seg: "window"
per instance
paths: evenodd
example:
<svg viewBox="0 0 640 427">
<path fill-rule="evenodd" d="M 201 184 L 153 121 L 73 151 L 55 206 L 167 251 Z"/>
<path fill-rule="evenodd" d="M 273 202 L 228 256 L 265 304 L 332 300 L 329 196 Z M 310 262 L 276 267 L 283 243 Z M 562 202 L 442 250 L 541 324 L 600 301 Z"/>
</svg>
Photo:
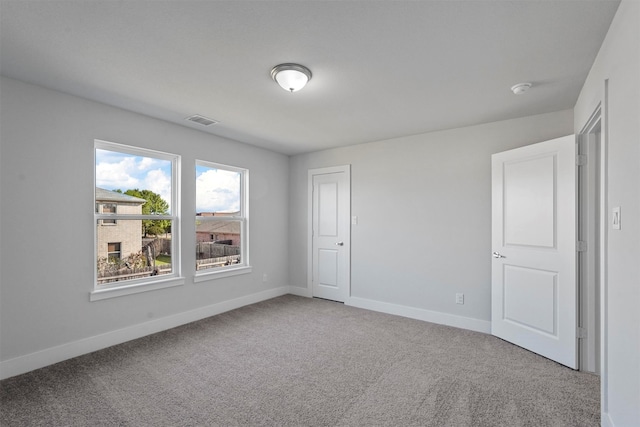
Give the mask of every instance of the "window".
<svg viewBox="0 0 640 427">
<path fill-rule="evenodd" d="M 95 243 L 96 280 L 92 300 L 180 284 L 184 281 L 179 276 L 179 217 L 178 178 L 179 156 L 160 152 L 101 141 L 95 141 L 95 218 L 96 222 Z M 125 288 L 127 292 L 119 292 Z"/>
<path fill-rule="evenodd" d="M 121 259 L 121 243 L 108 243 L 108 258 L 114 262 Z"/>
<path fill-rule="evenodd" d="M 101 212 L 105 214 L 113 214 L 117 213 L 117 209 L 116 204 L 112 204 L 106 203 L 108 204 L 103 204 L 97 209 L 102 209 L 97 211 L 97 212 Z M 104 219 L 102 220 L 101 221 L 101 225 L 112 225 L 116 224 L 116 220 L 112 219 Z"/>
<path fill-rule="evenodd" d="M 248 225 L 247 208 L 248 171 L 244 169 L 202 161 L 196 161 L 196 215 L 195 222 L 196 244 L 196 282 L 199 277 L 209 278 L 214 274 L 223 277 L 229 275 L 250 272 L 248 261 Z"/>
</svg>

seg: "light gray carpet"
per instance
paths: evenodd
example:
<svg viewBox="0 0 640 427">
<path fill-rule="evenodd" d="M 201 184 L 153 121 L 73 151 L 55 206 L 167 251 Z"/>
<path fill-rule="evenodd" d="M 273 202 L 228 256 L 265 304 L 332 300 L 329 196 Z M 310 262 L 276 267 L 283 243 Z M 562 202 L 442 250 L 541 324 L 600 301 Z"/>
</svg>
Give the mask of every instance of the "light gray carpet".
<svg viewBox="0 0 640 427">
<path fill-rule="evenodd" d="M 336 303 L 286 295 L 87 355 L 0 382 L 1 426 L 393 426 L 599 426 L 599 377 L 574 371 L 488 335 L 344 306 Z"/>
</svg>

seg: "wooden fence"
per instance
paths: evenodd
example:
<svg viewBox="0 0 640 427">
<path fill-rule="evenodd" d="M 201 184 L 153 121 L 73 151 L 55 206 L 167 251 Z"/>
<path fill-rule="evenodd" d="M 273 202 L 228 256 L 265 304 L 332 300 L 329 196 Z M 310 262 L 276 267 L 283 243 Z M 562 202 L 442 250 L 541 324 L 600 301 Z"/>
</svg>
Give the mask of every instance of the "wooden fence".
<svg viewBox="0 0 640 427">
<path fill-rule="evenodd" d="M 196 270 L 200 270 L 236 264 L 240 263 L 240 246 L 222 244 L 210 242 L 199 242 L 196 249 L 197 253 Z M 151 266 L 139 268 L 133 268 L 122 267 L 115 270 L 98 271 L 98 284 L 106 284 L 125 280 L 129 280 L 164 274 L 168 274 L 172 272 L 172 268 L 171 264 L 163 264 L 155 268 Z M 170 240 L 166 239 L 156 239 L 155 241 L 151 241 L 146 242 L 145 253 L 153 246 L 153 252 L 157 253 L 170 253 Z"/>
<path fill-rule="evenodd" d="M 132 269 L 126 268 L 122 268 L 116 271 L 104 271 L 100 273 L 97 280 L 99 285 L 109 283 L 115 282 L 159 275 L 168 274 L 172 272 L 172 264 L 163 264 L 162 266 L 158 266 L 155 268 L 152 266 Z"/>
<path fill-rule="evenodd" d="M 171 244 L 172 240 L 168 238 L 160 237 L 155 238 L 142 238 L 142 246 L 145 247 L 153 244 L 156 253 L 171 254 Z"/>
<path fill-rule="evenodd" d="M 196 269 L 197 271 L 206 269 L 219 267 L 223 266 L 232 265 L 240 263 L 240 255 L 234 255 L 230 256 L 202 259 L 196 259 Z"/>
<path fill-rule="evenodd" d="M 238 255 L 240 254 L 240 246 L 222 244 L 210 242 L 198 242 L 196 250 L 197 259 L 203 259 L 224 257 Z"/>
</svg>

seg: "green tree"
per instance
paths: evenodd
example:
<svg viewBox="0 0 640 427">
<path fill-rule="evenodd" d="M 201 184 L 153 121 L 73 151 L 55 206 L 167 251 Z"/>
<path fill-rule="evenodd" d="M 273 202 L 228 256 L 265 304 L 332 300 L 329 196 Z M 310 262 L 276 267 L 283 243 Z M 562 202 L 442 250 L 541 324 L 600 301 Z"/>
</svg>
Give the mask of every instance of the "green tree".
<svg viewBox="0 0 640 427">
<path fill-rule="evenodd" d="M 146 228 L 146 232 L 148 235 L 157 236 L 166 232 L 167 231 L 160 226 L 155 224 L 152 224 Z M 149 221 L 152 222 L 161 222 L 159 221 Z"/>
<path fill-rule="evenodd" d="M 128 195 L 146 200 L 146 201 L 142 206 L 142 214 L 147 215 L 166 215 L 169 211 L 169 205 L 160 195 L 149 190 L 130 189 L 123 193 Z M 158 236 L 157 235 L 167 232 L 171 224 L 171 220 L 143 220 L 142 224 L 144 238 L 150 235 Z"/>
</svg>

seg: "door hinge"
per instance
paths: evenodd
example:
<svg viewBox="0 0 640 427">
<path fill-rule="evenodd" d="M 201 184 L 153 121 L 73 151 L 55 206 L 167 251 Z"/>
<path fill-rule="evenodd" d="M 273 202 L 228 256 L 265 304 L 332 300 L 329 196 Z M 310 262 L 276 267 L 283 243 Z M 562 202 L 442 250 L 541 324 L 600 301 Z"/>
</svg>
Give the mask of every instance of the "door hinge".
<svg viewBox="0 0 640 427">
<path fill-rule="evenodd" d="M 577 338 L 580 339 L 584 339 L 588 338 L 588 336 L 587 329 L 582 327 L 577 327 Z"/>
<path fill-rule="evenodd" d="M 577 241 L 577 252 L 586 252 L 588 249 L 587 242 L 585 241 Z"/>
<path fill-rule="evenodd" d="M 583 154 L 579 154 L 577 155 L 576 156 L 576 165 L 580 166 L 584 166 L 587 165 L 588 159 L 587 155 Z"/>
</svg>

